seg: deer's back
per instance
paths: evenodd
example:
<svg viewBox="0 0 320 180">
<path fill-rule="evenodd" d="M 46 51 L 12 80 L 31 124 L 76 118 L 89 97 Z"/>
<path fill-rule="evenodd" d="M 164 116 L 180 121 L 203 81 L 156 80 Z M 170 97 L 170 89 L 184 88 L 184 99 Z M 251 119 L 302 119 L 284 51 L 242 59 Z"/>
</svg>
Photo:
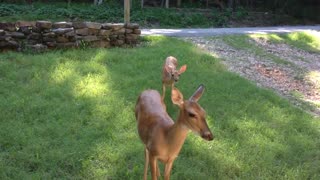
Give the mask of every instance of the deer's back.
<svg viewBox="0 0 320 180">
<path fill-rule="evenodd" d="M 151 137 L 152 133 L 153 133 L 160 130 L 161 129 L 165 129 L 170 126 L 174 123 L 167 113 L 163 106 L 161 101 L 161 97 L 158 91 L 152 90 L 145 90 L 147 91 L 143 91 L 139 97 L 136 105 L 135 112 L 138 128 L 139 135 L 142 141 L 146 144 Z M 163 132 L 156 132 L 159 133 L 165 133 Z"/>
</svg>

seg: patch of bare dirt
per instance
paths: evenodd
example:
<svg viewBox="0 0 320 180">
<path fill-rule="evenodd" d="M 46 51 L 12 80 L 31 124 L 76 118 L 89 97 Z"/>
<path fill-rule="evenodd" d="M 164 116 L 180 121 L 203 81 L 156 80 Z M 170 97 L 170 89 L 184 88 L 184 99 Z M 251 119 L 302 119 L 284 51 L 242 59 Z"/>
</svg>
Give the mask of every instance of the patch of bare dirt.
<svg viewBox="0 0 320 180">
<path fill-rule="evenodd" d="M 291 101 L 295 105 L 317 116 L 320 116 L 320 89 L 319 85 L 320 73 L 320 53 L 312 53 L 299 49 L 298 49 L 286 44 L 278 44 L 272 43 L 262 38 L 253 38 L 250 42 L 263 49 L 266 53 L 281 59 L 284 63 L 275 62 L 270 56 L 261 55 L 245 50 L 234 49 L 234 48 L 228 45 L 220 38 L 191 37 L 185 39 L 192 42 L 202 49 L 208 52 L 214 56 L 221 59 L 228 69 L 254 82 L 260 87 L 269 88 L 275 91 L 275 92 Z"/>
</svg>

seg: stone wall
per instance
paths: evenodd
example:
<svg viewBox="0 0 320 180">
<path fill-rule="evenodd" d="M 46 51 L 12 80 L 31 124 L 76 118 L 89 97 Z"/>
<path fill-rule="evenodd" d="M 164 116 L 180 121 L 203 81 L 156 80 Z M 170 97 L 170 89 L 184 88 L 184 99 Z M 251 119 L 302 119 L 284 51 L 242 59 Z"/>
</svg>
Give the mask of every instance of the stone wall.
<svg viewBox="0 0 320 180">
<path fill-rule="evenodd" d="M 39 21 L 34 22 L 24 21 L 20 21 L 13 23 L 8 22 L 2 23 L 0 21 L 0 49 L 8 49 L 21 50 L 25 48 L 28 49 L 40 50 L 54 48 L 83 47 L 101 47 L 105 48 L 114 47 L 121 47 L 129 45 L 134 45 L 138 43 L 138 39 L 141 33 L 141 31 L 138 24 L 133 23 L 129 24 L 117 23 L 107 23 L 85 22 L 61 22 Z"/>
</svg>

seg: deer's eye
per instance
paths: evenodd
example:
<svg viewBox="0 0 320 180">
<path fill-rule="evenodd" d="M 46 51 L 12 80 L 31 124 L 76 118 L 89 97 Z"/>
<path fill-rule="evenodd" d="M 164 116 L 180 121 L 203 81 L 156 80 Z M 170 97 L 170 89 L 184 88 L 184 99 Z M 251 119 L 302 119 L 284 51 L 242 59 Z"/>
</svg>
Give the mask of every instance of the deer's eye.
<svg viewBox="0 0 320 180">
<path fill-rule="evenodd" d="M 174 75 L 175 74 L 172 74 L 172 78 Z"/>
<path fill-rule="evenodd" d="M 192 118 L 194 118 L 196 115 L 190 112 L 188 112 L 188 116 Z"/>
</svg>

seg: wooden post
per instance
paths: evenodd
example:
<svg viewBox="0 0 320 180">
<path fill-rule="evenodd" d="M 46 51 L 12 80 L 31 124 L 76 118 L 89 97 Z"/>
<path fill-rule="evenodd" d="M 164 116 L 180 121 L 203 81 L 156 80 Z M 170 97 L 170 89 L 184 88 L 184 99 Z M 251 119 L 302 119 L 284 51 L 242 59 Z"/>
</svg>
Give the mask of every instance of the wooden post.
<svg viewBox="0 0 320 180">
<path fill-rule="evenodd" d="M 124 0 L 124 22 L 126 23 L 130 23 L 130 0 Z"/>
<path fill-rule="evenodd" d="M 165 6 L 167 7 L 165 8 L 169 8 L 169 0 L 166 0 Z"/>
</svg>

